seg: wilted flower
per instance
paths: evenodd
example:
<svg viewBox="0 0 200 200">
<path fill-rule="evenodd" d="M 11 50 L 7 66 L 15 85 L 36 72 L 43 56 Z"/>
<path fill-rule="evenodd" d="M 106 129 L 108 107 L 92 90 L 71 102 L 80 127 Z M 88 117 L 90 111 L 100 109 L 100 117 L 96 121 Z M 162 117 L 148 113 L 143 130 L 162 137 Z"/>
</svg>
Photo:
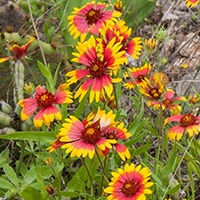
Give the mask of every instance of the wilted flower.
<svg viewBox="0 0 200 200">
<path fill-rule="evenodd" d="M 10 50 L 14 52 L 14 55 L 9 57 L 8 56 L 3 58 L 0 58 L 0 63 L 4 62 L 10 59 L 17 58 L 15 59 L 19 59 L 26 56 L 27 54 L 27 50 L 30 45 L 35 39 L 36 38 L 31 38 L 26 44 L 20 47 L 21 46 L 16 45 L 16 44 L 10 47 Z"/>
</svg>

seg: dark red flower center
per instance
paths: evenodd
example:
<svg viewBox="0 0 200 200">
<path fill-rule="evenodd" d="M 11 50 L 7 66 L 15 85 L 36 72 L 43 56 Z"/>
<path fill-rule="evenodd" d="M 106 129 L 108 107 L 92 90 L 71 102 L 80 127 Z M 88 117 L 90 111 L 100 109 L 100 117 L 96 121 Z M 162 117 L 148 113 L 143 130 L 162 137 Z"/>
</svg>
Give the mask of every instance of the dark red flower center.
<svg viewBox="0 0 200 200">
<path fill-rule="evenodd" d="M 142 83 L 140 82 L 144 81 L 146 76 L 142 75 L 140 75 L 136 78 L 137 80 L 137 82 Z"/>
<path fill-rule="evenodd" d="M 132 180 L 129 180 L 125 182 L 124 181 L 123 186 L 121 190 L 124 194 L 124 195 L 128 197 L 132 197 L 138 190 L 140 186 L 136 181 Z"/>
<path fill-rule="evenodd" d="M 44 108 L 45 108 L 52 105 L 54 100 L 54 95 L 51 93 L 47 91 L 41 94 L 36 93 L 35 97 L 37 101 L 38 106 Z"/>
<path fill-rule="evenodd" d="M 103 17 L 102 16 L 101 10 L 96 10 L 92 8 L 91 11 L 90 9 L 86 15 L 86 20 L 89 25 L 96 24 L 98 21 L 99 20 Z"/>
<path fill-rule="evenodd" d="M 104 137 L 107 139 L 116 139 L 116 134 L 113 132 L 105 132 Z"/>
<path fill-rule="evenodd" d="M 99 61 L 99 62 L 92 63 L 92 64 L 89 69 L 90 73 L 93 78 L 98 78 L 102 76 L 104 74 L 106 70 L 105 71 L 105 67 L 104 63 Z"/>
<path fill-rule="evenodd" d="M 152 98 L 157 100 L 158 98 L 159 100 L 163 92 L 157 88 L 152 88 L 151 90 L 150 88 L 149 94 Z"/>
<path fill-rule="evenodd" d="M 186 114 L 181 118 L 180 123 L 183 127 L 187 127 L 193 125 L 194 125 L 196 120 L 194 115 L 190 114 Z"/>
<path fill-rule="evenodd" d="M 98 121 L 87 127 L 86 127 L 82 133 L 81 139 L 85 140 L 87 142 L 95 144 L 100 138 L 101 136 L 100 126 L 99 119 Z"/>
<path fill-rule="evenodd" d="M 164 107 L 169 107 L 172 103 L 170 99 L 167 99 L 163 101 L 163 104 L 166 106 Z"/>
</svg>

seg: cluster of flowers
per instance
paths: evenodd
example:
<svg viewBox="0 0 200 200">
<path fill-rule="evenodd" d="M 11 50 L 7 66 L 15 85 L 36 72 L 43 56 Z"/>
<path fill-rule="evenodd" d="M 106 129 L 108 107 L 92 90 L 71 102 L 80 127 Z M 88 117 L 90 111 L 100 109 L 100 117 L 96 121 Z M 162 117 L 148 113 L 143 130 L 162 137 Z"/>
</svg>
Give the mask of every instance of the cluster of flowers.
<svg viewBox="0 0 200 200">
<path fill-rule="evenodd" d="M 18 104 L 22 107 L 21 118 L 23 121 L 34 115 L 34 126 L 39 128 L 45 125 L 49 127 L 54 120 L 62 120 L 59 104 L 68 104 L 73 102 L 73 99 L 79 98 L 80 103 L 86 95 L 89 94 L 89 102 L 109 101 L 113 94 L 114 89 L 113 84 L 121 82 L 123 78 L 118 76 L 118 72 L 122 69 L 121 66 L 128 64 L 130 59 L 138 59 L 142 50 L 142 38 L 138 37 L 131 38 L 132 34 L 131 28 L 126 25 L 125 21 L 120 19 L 121 12 L 119 12 L 122 8 L 121 1 L 117 1 L 115 5 L 116 10 L 110 9 L 108 4 L 91 2 L 80 8 L 75 8 L 72 14 L 68 17 L 69 23 L 69 32 L 75 39 L 80 38 L 76 46 L 77 52 L 74 52 L 72 61 L 76 62 L 80 65 L 78 69 L 71 71 L 66 74 L 67 82 L 60 85 L 54 93 L 41 86 L 36 87 L 34 95 L 32 97 L 20 100 Z M 64 149 L 72 157 L 89 157 L 91 160 L 95 154 L 107 155 L 113 148 L 123 161 L 131 157 L 130 153 L 127 147 L 119 141 L 128 139 L 131 135 L 124 126 L 124 123 L 115 120 L 116 116 L 113 111 L 107 112 L 98 108 L 98 110 L 91 113 L 82 120 L 72 115 L 65 119 L 55 141 L 53 141 L 48 149 L 51 152 L 60 147 Z M 185 97 L 175 97 L 175 91 L 166 87 L 168 80 L 165 74 L 157 72 L 153 72 L 153 68 L 148 62 L 140 67 L 135 67 L 128 69 L 124 74 L 125 82 L 124 87 L 130 89 L 138 87 L 140 92 L 148 99 L 147 105 L 155 108 L 168 109 L 172 115 L 164 120 L 164 124 L 172 122 L 177 122 L 179 124 L 169 129 L 168 136 L 172 141 L 176 140 L 180 140 L 185 131 L 191 136 L 200 132 L 200 117 L 190 113 L 180 114 L 182 111 L 180 104 L 181 101 L 186 101 Z M 141 165 L 136 166 L 125 164 L 124 169 L 120 168 L 115 172 L 112 172 L 112 178 L 108 187 L 103 191 L 108 194 L 108 200 L 117 199 L 145 199 L 145 194 L 151 194 L 152 192 L 149 188 L 154 184 L 149 181 L 150 171 L 147 167 L 142 168 Z M 27 48 L 33 40 L 32 38 L 27 44 L 21 47 L 16 45 L 10 49 L 16 53 L 13 57 L 18 59 L 26 55 Z M 76 82 L 81 81 L 81 83 L 74 95 L 69 91 L 70 85 L 78 83 Z M 185 0 L 188 6 L 195 6 L 200 2 L 196 0 Z M 0 59 L 0 63 L 9 59 L 10 57 Z"/>
</svg>

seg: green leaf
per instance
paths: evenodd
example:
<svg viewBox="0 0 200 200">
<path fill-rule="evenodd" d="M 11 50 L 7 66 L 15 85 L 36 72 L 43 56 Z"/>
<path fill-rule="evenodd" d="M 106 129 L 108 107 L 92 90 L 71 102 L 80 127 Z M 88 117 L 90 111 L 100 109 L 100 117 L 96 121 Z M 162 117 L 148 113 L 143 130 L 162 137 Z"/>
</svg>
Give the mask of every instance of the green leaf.
<svg viewBox="0 0 200 200">
<path fill-rule="evenodd" d="M 20 185 L 19 184 L 19 180 L 15 172 L 12 167 L 10 167 L 7 163 L 3 168 L 4 171 L 9 180 L 16 186 Z"/>
<path fill-rule="evenodd" d="M 43 196 L 42 195 L 39 190 L 37 190 L 34 188 L 30 186 L 29 186 L 27 187 L 21 192 L 20 191 L 21 198 L 22 196 L 24 200 L 37 200 L 35 199 L 41 200 L 45 200 L 48 198 Z"/>
<path fill-rule="evenodd" d="M 30 184 L 35 180 L 36 176 L 36 171 L 35 167 L 31 167 L 31 169 L 27 172 L 23 178 L 23 184 L 25 185 L 29 185 Z"/>
<path fill-rule="evenodd" d="M 148 149 L 153 145 L 151 144 L 144 144 L 146 145 L 142 145 L 142 146 L 137 148 L 137 149 L 133 151 L 132 156 L 134 156 L 132 157 L 137 156 L 143 153 L 144 152 L 148 151 Z"/>
<path fill-rule="evenodd" d="M 17 132 L 5 135 L 0 135 L 0 139 L 13 140 L 23 140 L 36 141 L 44 143 L 48 143 L 55 139 L 55 137 L 56 133 L 52 132 L 44 131 L 20 131 L 22 132 Z"/>
<path fill-rule="evenodd" d="M 181 188 L 182 184 L 180 184 L 176 185 L 176 186 L 172 188 L 167 191 L 167 194 L 171 195 L 175 193 Z"/>
<path fill-rule="evenodd" d="M 15 188 L 14 185 L 7 180 L 3 178 L 0 177 L 0 188 L 5 189 L 14 189 Z"/>
<path fill-rule="evenodd" d="M 40 70 L 40 71 L 44 77 L 48 80 L 48 79 L 52 80 L 52 77 L 49 67 L 47 68 L 42 62 L 38 61 L 37 63 Z"/>
<path fill-rule="evenodd" d="M 74 114 L 74 116 L 78 118 L 82 116 L 84 108 L 86 107 L 86 103 L 88 96 L 88 92 L 79 104 Z"/>
<path fill-rule="evenodd" d="M 62 191 L 59 193 L 63 196 L 68 197 L 75 197 L 73 198 L 79 197 L 80 193 L 79 195 L 79 192 L 71 191 Z"/>
<path fill-rule="evenodd" d="M 163 177 L 166 177 L 170 174 L 168 173 L 173 173 L 174 170 L 177 163 L 177 154 L 176 147 L 174 144 L 172 151 L 172 152 L 169 156 L 165 166 L 163 170 Z"/>
<path fill-rule="evenodd" d="M 8 156 L 9 158 L 9 149 L 5 149 L 5 150 L 1 152 L 0 157 L 0 167 L 2 167 L 6 164 L 8 164 L 9 160 Z"/>
<path fill-rule="evenodd" d="M 147 18 L 152 11 L 156 4 L 154 0 L 154 2 L 149 0 L 130 0 L 125 2 L 127 3 L 125 5 L 124 3 L 125 10 L 124 14 L 125 20 L 128 26 L 130 26 L 134 28 L 134 29 L 136 28 L 143 23 L 145 18 Z"/>
</svg>

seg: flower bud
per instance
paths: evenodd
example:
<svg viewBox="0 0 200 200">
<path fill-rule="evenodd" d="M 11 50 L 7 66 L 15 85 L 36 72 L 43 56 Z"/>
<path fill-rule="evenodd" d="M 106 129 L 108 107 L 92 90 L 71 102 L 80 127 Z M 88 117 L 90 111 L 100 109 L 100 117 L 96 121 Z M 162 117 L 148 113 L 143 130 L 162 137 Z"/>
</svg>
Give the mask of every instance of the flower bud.
<svg viewBox="0 0 200 200">
<path fill-rule="evenodd" d="M 7 103 L 5 101 L 1 100 L 0 102 L 1 106 L 1 110 L 5 113 L 9 114 L 13 111 L 12 110 L 11 106 Z"/>
<path fill-rule="evenodd" d="M 10 126 L 11 121 L 11 117 L 7 114 L 1 111 L 0 112 L 0 124 L 4 125 L 5 126 Z"/>
</svg>

